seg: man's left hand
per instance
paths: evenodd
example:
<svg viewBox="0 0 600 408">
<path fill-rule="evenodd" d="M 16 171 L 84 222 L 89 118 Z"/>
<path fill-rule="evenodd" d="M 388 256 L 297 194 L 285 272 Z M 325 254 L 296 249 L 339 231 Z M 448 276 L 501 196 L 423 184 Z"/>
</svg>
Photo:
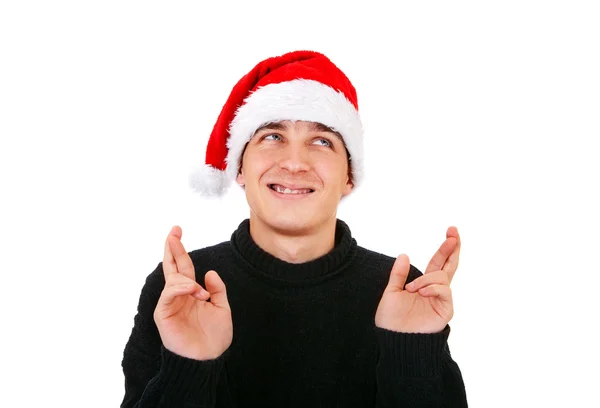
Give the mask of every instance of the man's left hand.
<svg viewBox="0 0 600 408">
<path fill-rule="evenodd" d="M 404 254 L 399 255 L 392 268 L 389 281 L 378 307 L 375 318 L 376 326 L 397 332 L 412 333 L 436 333 L 442 331 L 453 317 L 453 303 L 450 283 L 457 269 L 461 244 L 457 228 L 452 226 L 447 229 L 446 239 L 432 258 L 427 267 L 424 274 L 405 286 L 410 267 L 409 257 Z"/>
</svg>

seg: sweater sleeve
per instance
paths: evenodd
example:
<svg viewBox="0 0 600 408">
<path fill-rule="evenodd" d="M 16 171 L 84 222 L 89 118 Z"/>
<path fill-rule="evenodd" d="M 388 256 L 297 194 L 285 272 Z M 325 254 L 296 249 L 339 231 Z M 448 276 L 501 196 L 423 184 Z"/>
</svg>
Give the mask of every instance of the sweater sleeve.
<svg viewBox="0 0 600 408">
<path fill-rule="evenodd" d="M 167 350 L 162 344 L 158 330 L 155 324 L 153 314 L 164 285 L 164 277 L 161 263 L 148 277 L 142 289 L 132 331 L 124 350 L 122 364 L 125 382 L 125 394 L 120 408 L 175 407 L 203 408 L 215 406 L 218 377 L 223 367 L 223 356 L 213 360 L 199 361 L 180 356 Z"/>
<path fill-rule="evenodd" d="M 376 327 L 376 333 L 380 348 L 380 355 L 376 370 L 377 390 L 377 408 L 401 407 L 454 408 L 462 408 L 467 407 L 466 391 L 460 370 L 450 354 L 447 342 L 451 327 L 447 326 L 442 332 L 433 334 L 400 333 Z"/>
</svg>

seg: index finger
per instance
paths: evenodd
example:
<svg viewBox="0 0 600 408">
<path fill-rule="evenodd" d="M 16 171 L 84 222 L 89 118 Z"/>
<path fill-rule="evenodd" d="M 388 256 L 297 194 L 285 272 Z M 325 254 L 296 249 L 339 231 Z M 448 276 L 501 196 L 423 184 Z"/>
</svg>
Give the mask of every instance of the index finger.
<svg viewBox="0 0 600 408">
<path fill-rule="evenodd" d="M 166 239 L 165 242 L 163 261 L 163 270 L 166 282 L 169 275 L 176 273 L 178 273 L 177 265 L 174 257 L 173 256 L 169 242 L 171 235 L 174 235 L 177 239 L 181 239 L 182 233 L 180 226 L 173 226 Z"/>
</svg>

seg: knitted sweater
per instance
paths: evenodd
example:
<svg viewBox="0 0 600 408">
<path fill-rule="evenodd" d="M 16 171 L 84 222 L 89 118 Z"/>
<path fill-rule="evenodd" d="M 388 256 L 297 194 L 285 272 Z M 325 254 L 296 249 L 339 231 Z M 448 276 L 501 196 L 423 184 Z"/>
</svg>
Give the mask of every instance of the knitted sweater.
<svg viewBox="0 0 600 408">
<path fill-rule="evenodd" d="M 231 346 L 218 359 L 199 361 L 177 355 L 164 348 L 152 316 L 165 282 L 161 262 L 147 278 L 142 289 L 132 331 L 124 350 L 122 364 L 125 380 L 125 393 L 121 408 L 174 407 L 291 407 L 467 407 L 467 401 L 462 375 L 448 348 L 449 325 L 441 333 L 429 334 L 399 333 L 376 327 L 374 321 L 376 310 L 388 281 L 394 258 L 359 247 L 346 223 L 337 219 L 334 249 L 320 258 L 301 264 L 288 263 L 271 255 L 256 245 L 249 232 L 249 220 L 245 219 L 228 241 L 189 253 L 195 267 L 197 281 L 204 286 L 203 277 L 208 270 L 216 270 L 226 285 L 233 320 L 233 338 Z M 408 282 L 422 274 L 411 265 Z"/>
</svg>

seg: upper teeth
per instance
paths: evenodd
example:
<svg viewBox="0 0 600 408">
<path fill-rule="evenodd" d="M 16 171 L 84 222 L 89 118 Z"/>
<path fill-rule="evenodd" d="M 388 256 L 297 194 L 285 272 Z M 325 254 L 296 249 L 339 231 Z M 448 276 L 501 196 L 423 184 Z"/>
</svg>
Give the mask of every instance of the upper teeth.
<svg viewBox="0 0 600 408">
<path fill-rule="evenodd" d="M 292 190 L 288 188 L 284 188 L 281 186 L 277 185 L 273 185 L 273 187 L 277 192 L 287 194 L 300 194 L 309 193 L 311 189 Z"/>
</svg>

